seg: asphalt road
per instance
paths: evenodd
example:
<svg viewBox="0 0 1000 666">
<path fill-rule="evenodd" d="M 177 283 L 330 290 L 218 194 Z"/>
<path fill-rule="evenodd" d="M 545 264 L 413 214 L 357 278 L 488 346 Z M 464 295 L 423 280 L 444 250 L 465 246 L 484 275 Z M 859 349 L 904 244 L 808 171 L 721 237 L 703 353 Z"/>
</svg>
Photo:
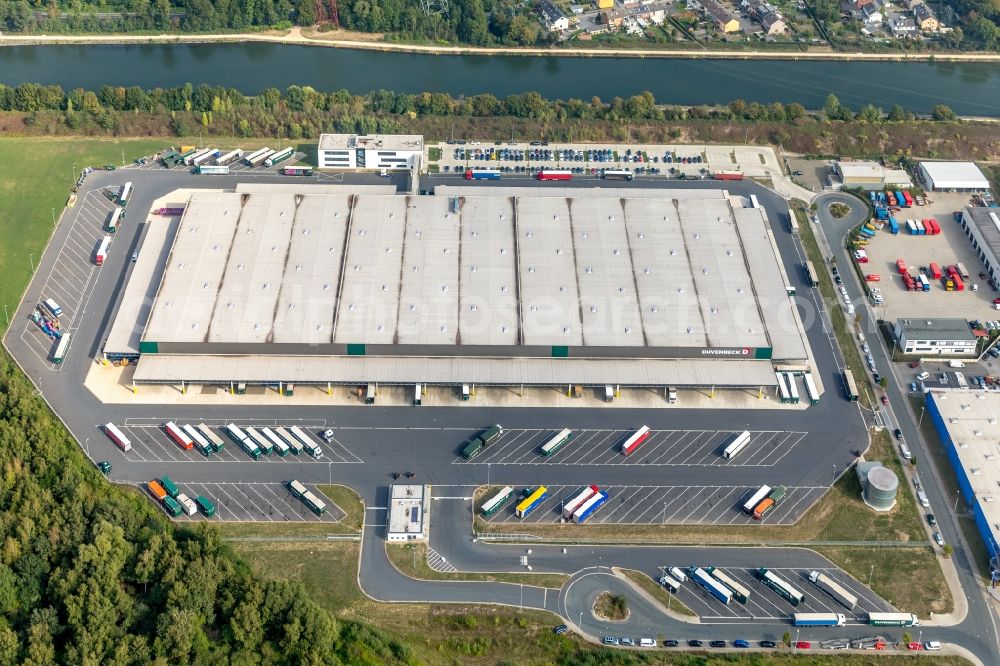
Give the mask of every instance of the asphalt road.
<svg viewBox="0 0 1000 666">
<path fill-rule="evenodd" d="M 748 182 L 724 184 L 736 194 L 755 193 L 768 211 L 789 279 L 799 290 L 798 304 L 827 392 L 820 404 L 803 411 L 741 410 L 707 412 L 688 409 L 571 411 L 573 423 L 566 423 L 567 411 L 533 408 L 245 407 L 103 405 L 80 386 L 108 331 L 131 266 L 128 258 L 141 242 L 139 224 L 131 220 L 117 232 L 111 256 L 101 269 L 86 275 L 78 304 L 69 304 L 66 325 L 75 337 L 73 352 L 61 366 L 53 366 L 39 351 L 38 334 L 26 319 L 35 302 L 44 297 L 43 288 L 73 234 L 76 210 L 70 208 L 56 230 L 4 342 L 93 460 L 108 459 L 114 464 L 114 480 L 134 483 L 167 473 L 181 484 L 277 482 L 297 478 L 302 481 L 343 483 L 357 489 L 369 506 L 359 581 L 369 596 L 385 601 L 483 602 L 546 608 L 572 621 L 601 577 L 589 576 L 560 592 L 527 586 L 486 583 L 450 583 L 417 581 L 404 577 L 389 565 L 383 549 L 386 489 L 392 472 L 414 471 L 418 481 L 471 493 L 475 485 L 489 482 L 525 486 L 556 481 L 564 485 L 704 485 L 753 487 L 762 484 L 827 486 L 850 465 L 864 441 L 864 421 L 856 406 L 843 400 L 839 391 L 839 357 L 815 294 L 804 282 L 801 252 L 788 230 L 787 208 L 781 197 Z M 541 464 L 456 464 L 456 454 L 463 442 L 479 428 L 497 422 L 521 428 L 629 429 L 643 423 L 657 430 L 735 430 L 803 432 L 807 437 L 771 466 L 671 465 L 561 465 L 557 473 Z M 166 438 L 148 434 L 148 457 L 130 458 L 118 451 L 97 427 L 104 422 L 147 424 L 170 419 L 180 422 L 214 421 L 298 423 L 311 428 L 334 426 L 339 444 L 362 464 L 346 459 L 313 461 L 303 456 L 280 465 L 242 460 L 179 458 Z M 144 212 L 155 198 L 177 187 L 232 187 L 240 178 L 285 183 L 289 178 L 257 174 L 234 177 L 199 177 L 177 170 L 133 169 L 91 173 L 83 192 L 132 180 L 136 187 L 129 209 Z M 433 542 L 467 568 L 511 569 L 511 549 L 471 543 L 467 521 L 436 521 Z M 571 573 L 602 562 L 648 570 L 655 565 L 648 549 L 601 547 L 588 552 L 575 548 L 572 557 L 538 556 L 539 567 Z M 633 607 L 634 622 L 670 627 L 679 636 L 690 636 L 690 627 L 638 602 Z M 719 188 L 711 181 L 677 182 L 638 179 L 630 187 Z M 791 566 L 806 550 L 768 549 L 766 566 Z M 755 622 L 752 636 L 768 638 L 785 632 L 787 625 Z M 698 557 L 724 562 L 728 549 L 702 548 Z M 946 635 L 962 638 L 983 635 L 979 627 L 961 627 Z M 458 178 L 428 178 L 420 186 L 466 183 Z M 701 626 L 698 634 L 722 637 L 727 628 Z M 388 182 L 373 176 L 344 176 L 346 182 Z M 569 185 L 582 188 L 600 183 L 581 179 Z M 584 620 L 584 630 L 596 636 L 601 630 Z"/>
<path fill-rule="evenodd" d="M 934 513 L 938 521 L 938 529 L 954 549 L 953 558 L 962 588 L 968 600 L 968 615 L 961 624 L 938 633 L 951 637 L 946 640 L 964 644 L 986 660 L 987 664 L 997 663 L 1000 646 L 998 641 L 997 618 L 994 608 L 984 600 L 983 589 L 969 550 L 952 510 L 953 497 L 946 497 L 940 474 L 951 474 L 950 470 L 936 470 L 928 451 L 927 444 L 920 435 L 917 425 L 921 417 L 911 412 L 909 407 L 908 384 L 910 380 L 907 375 L 901 377 L 899 369 L 891 361 L 890 352 L 877 328 L 877 317 L 851 267 L 852 260 L 844 246 L 844 239 L 850 229 L 868 217 L 868 206 L 852 195 L 839 193 L 823 194 L 815 200 L 819 224 L 841 269 L 844 283 L 860 317 L 860 323 L 880 374 L 888 379 L 886 390 L 891 405 L 881 408 L 880 418 L 889 429 L 901 428 L 906 443 L 920 463 L 922 486 L 932 504 L 928 512 Z M 845 219 L 837 220 L 828 214 L 828 204 L 837 201 L 848 205 L 853 209 Z M 901 491 L 914 492 L 911 484 L 901 480 Z"/>
</svg>

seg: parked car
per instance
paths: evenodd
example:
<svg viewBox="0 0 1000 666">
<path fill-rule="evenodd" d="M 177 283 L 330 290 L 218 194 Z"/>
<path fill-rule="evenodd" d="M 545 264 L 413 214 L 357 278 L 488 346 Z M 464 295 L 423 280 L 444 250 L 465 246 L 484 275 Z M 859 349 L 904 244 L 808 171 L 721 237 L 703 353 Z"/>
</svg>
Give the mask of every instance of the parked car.
<svg viewBox="0 0 1000 666">
<path fill-rule="evenodd" d="M 945 546 L 945 542 L 941 533 L 937 531 L 933 533 L 933 537 L 935 542 L 938 546 L 943 548 Z"/>
<path fill-rule="evenodd" d="M 881 377 L 879 373 L 874 371 L 873 375 L 873 379 L 876 384 L 880 384 L 881 382 Z"/>
<path fill-rule="evenodd" d="M 726 648 L 726 641 L 722 640 L 711 640 L 710 643 L 710 647 L 715 648 Z"/>
<path fill-rule="evenodd" d="M 621 645 L 624 646 L 634 646 L 635 644 L 632 638 L 628 637 L 622 637 L 620 640 Z"/>
<path fill-rule="evenodd" d="M 901 429 L 897 428 L 893 431 L 894 436 L 896 440 L 902 440 L 903 436 L 902 435 Z"/>
<path fill-rule="evenodd" d="M 889 404 L 889 400 L 887 395 L 883 394 L 881 397 L 881 401 L 883 405 L 887 405 Z"/>
<path fill-rule="evenodd" d="M 106 475 L 110 474 L 112 470 L 112 466 L 110 462 L 106 461 L 101 461 L 96 464 L 99 470 Z"/>
<path fill-rule="evenodd" d="M 911 394 L 912 393 L 916 393 L 918 389 L 917 385 L 915 382 L 911 382 L 909 386 Z"/>
<path fill-rule="evenodd" d="M 687 641 L 687 645 L 690 647 L 694 647 L 698 648 L 703 646 L 703 642 L 700 640 L 696 639 L 692 639 Z"/>
<path fill-rule="evenodd" d="M 734 647 L 741 648 L 751 648 L 749 641 L 742 639 L 738 639 L 733 642 Z"/>
<path fill-rule="evenodd" d="M 807 641 L 799 641 L 795 643 L 795 648 L 798 649 L 810 649 L 811 647 L 811 643 Z"/>
<path fill-rule="evenodd" d="M 554 627 L 553 632 L 558 635 L 568 632 L 568 625 L 562 624 Z"/>
<path fill-rule="evenodd" d="M 906 645 L 909 650 L 918 651 L 923 649 L 923 644 L 918 642 L 910 642 Z"/>
<path fill-rule="evenodd" d="M 926 513 L 926 519 L 928 523 L 931 527 L 937 526 L 936 516 L 932 513 L 928 513 L 927 515 Z"/>
<path fill-rule="evenodd" d="M 768 648 L 772 649 L 777 647 L 777 643 L 773 641 L 767 640 L 760 641 L 760 648 Z"/>
<path fill-rule="evenodd" d="M 941 643 L 938 641 L 928 641 L 924 643 L 924 649 L 930 651 L 934 651 L 941 650 Z"/>
<path fill-rule="evenodd" d="M 663 647 L 678 647 L 679 643 L 677 640 L 669 639 L 664 641 L 663 645 L 665 646 Z"/>
<path fill-rule="evenodd" d="M 912 361 L 908 364 L 909 366 L 909 368 L 917 368 L 919 365 L 919 361 Z"/>
<path fill-rule="evenodd" d="M 619 641 L 616 637 L 606 636 L 602 638 L 605 645 L 618 645 Z"/>
</svg>

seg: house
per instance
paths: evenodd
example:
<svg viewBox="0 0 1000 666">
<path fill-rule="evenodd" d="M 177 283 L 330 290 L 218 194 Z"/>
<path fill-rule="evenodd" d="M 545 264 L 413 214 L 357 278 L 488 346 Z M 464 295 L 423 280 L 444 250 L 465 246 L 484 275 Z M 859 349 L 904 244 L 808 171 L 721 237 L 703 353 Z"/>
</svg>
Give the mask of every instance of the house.
<svg viewBox="0 0 1000 666">
<path fill-rule="evenodd" d="M 599 10 L 612 9 L 614 5 L 614 0 L 596 0 L 596 5 Z"/>
<path fill-rule="evenodd" d="M 550 32 L 554 32 L 568 30 L 570 26 L 568 17 L 550 0 L 540 0 L 537 6 L 541 17 L 542 22 Z"/>
<path fill-rule="evenodd" d="M 740 26 L 739 22 L 731 10 L 724 6 L 716 0 L 701 0 L 701 4 L 707 17 L 714 23 L 717 29 L 725 34 L 734 33 L 740 31 Z"/>
<path fill-rule="evenodd" d="M 934 15 L 930 8 L 924 3 L 920 3 L 915 5 L 912 9 L 916 25 L 921 31 L 928 32 L 935 32 L 939 30 L 940 24 L 938 20 Z"/>
<path fill-rule="evenodd" d="M 861 9 L 860 18 L 866 23 L 872 25 L 881 24 L 883 21 L 883 16 L 876 5 L 873 3 L 864 5 Z"/>
<path fill-rule="evenodd" d="M 893 14 L 889 20 L 889 27 L 893 35 L 898 38 L 910 37 L 915 35 L 917 31 L 917 27 L 915 21 L 906 15 L 900 14 Z"/>
<path fill-rule="evenodd" d="M 765 14 L 760 18 L 760 22 L 766 35 L 771 36 L 784 34 L 788 32 L 787 26 L 780 13 L 771 11 Z"/>
<path fill-rule="evenodd" d="M 601 19 L 600 23 L 606 26 L 608 31 L 616 31 L 622 28 L 626 12 L 622 9 L 616 9 L 614 10 L 601 12 Z"/>
</svg>

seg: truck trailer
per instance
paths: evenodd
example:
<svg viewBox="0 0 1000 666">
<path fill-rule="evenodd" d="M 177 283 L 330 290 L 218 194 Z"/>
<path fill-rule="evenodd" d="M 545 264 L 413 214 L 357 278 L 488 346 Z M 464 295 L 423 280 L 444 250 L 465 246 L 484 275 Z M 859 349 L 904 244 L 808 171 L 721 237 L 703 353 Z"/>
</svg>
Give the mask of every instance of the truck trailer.
<svg viewBox="0 0 1000 666">
<path fill-rule="evenodd" d="M 812 571 L 809 575 L 809 580 L 818 587 L 829 595 L 838 602 L 849 610 L 853 610 L 858 601 L 856 596 L 852 594 L 824 573 L 816 571 Z"/>
<path fill-rule="evenodd" d="M 836 627 L 845 626 L 846 622 L 846 618 L 844 614 L 834 613 L 795 613 L 793 616 L 793 626 L 800 627 Z"/>
</svg>

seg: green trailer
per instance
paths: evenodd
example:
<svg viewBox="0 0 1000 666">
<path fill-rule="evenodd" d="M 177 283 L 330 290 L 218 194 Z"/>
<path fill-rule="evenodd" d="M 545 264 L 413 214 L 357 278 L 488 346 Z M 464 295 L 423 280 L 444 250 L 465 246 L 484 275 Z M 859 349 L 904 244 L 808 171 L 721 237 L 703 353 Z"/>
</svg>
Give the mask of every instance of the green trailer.
<svg viewBox="0 0 1000 666">
<path fill-rule="evenodd" d="M 470 460 L 480 453 L 484 446 L 483 442 L 478 436 L 466 445 L 462 451 L 463 458 Z"/>
<path fill-rule="evenodd" d="M 783 486 L 776 486 L 768 496 L 773 501 L 775 505 L 779 503 L 782 500 L 786 493 L 786 488 Z"/>
<path fill-rule="evenodd" d="M 169 477 L 165 476 L 159 479 L 160 483 L 163 488 L 167 493 L 169 497 L 176 498 L 180 492 L 179 488 L 176 485 Z"/>
<path fill-rule="evenodd" d="M 172 497 L 168 496 L 163 499 L 163 505 L 166 511 L 173 517 L 181 516 L 182 510 L 181 505 Z"/>
<path fill-rule="evenodd" d="M 213 503 L 203 496 L 196 496 L 195 502 L 200 512 L 207 517 L 211 517 L 216 513 L 216 509 Z"/>
</svg>

